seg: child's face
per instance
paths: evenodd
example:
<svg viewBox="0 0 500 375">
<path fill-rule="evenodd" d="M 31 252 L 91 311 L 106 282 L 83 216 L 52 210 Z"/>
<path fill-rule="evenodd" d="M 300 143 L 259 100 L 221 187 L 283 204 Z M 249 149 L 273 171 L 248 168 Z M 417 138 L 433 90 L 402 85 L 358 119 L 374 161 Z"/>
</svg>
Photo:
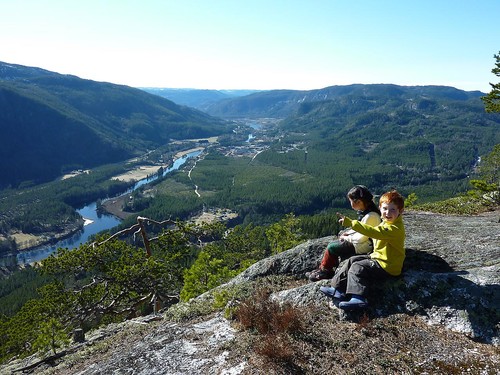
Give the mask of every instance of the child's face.
<svg viewBox="0 0 500 375">
<path fill-rule="evenodd" d="M 400 215 L 403 211 L 398 208 L 393 202 L 385 202 L 380 205 L 380 209 L 382 217 L 385 221 L 391 223 L 395 221 Z"/>
<path fill-rule="evenodd" d="M 363 211 L 365 208 L 365 206 L 362 200 L 355 200 L 348 197 L 349 200 L 352 208 L 355 210 L 359 210 Z"/>
</svg>

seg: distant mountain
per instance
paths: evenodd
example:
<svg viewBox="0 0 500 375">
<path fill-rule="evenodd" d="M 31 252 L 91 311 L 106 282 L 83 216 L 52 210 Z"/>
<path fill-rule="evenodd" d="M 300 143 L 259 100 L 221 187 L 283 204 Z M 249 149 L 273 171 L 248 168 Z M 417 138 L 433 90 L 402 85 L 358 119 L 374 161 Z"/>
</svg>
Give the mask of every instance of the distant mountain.
<svg viewBox="0 0 500 375">
<path fill-rule="evenodd" d="M 245 96 L 257 92 L 256 90 L 212 90 L 190 89 L 160 88 L 140 88 L 149 93 L 157 95 L 168 99 L 178 104 L 192 107 L 204 111 L 212 105 L 224 99 L 237 98 L 235 97 Z"/>
<path fill-rule="evenodd" d="M 332 174 L 331 178 L 349 180 L 382 190 L 396 186 L 403 191 L 418 192 L 420 196 L 433 197 L 439 190 L 440 194 L 463 192 L 469 188 L 469 178 L 474 178 L 481 157 L 488 154 L 500 140 L 500 113 L 486 113 L 481 97 L 485 95 L 479 91 L 467 92 L 452 87 L 436 86 L 401 86 L 386 84 L 373 85 L 334 86 L 312 91 L 278 90 L 256 93 L 242 97 L 224 100 L 210 107 L 207 113 L 225 118 L 279 118 L 280 140 L 276 151 L 286 151 L 286 145 L 293 145 L 305 154 L 294 159 L 297 166 L 318 175 L 321 168 Z M 258 159 L 262 163 L 290 167 L 291 153 L 260 153 Z M 305 200 L 311 207 L 314 198 Z M 315 182 L 319 186 L 319 178 L 315 175 Z"/>
<path fill-rule="evenodd" d="M 357 84 L 342 86 L 332 86 L 321 89 L 305 91 L 291 90 L 274 90 L 254 93 L 246 96 L 225 99 L 211 105 L 204 110 L 214 116 L 226 118 L 251 117 L 257 118 L 272 117 L 284 118 L 293 114 L 305 103 L 328 101 L 349 97 L 358 98 L 397 98 L 403 100 L 409 100 L 413 98 L 423 98 L 465 101 L 483 96 L 484 94 L 478 91 L 467 92 L 452 87 L 440 86 L 400 86 L 388 84 L 374 84 L 368 85 Z"/>
<path fill-rule="evenodd" d="M 468 178 L 473 175 L 479 163 L 479 158 L 491 152 L 494 145 L 500 143 L 500 114 L 486 112 L 480 97 L 485 95 L 477 91 L 467 92 L 450 87 L 434 86 L 408 87 L 391 85 L 354 85 L 342 87 L 334 87 L 303 94 L 299 102 L 300 95 L 290 95 L 288 101 L 275 102 L 270 108 L 282 107 L 282 115 L 288 115 L 279 125 L 290 134 L 308 134 L 304 138 L 312 139 L 316 149 L 331 150 L 360 159 L 365 159 L 365 164 L 382 165 L 381 170 L 393 170 L 392 174 L 398 174 L 397 185 L 407 185 L 409 189 L 435 181 L 460 181 L 468 185 Z M 371 181 L 363 177 L 372 186 L 390 180 L 387 175 L 373 176 Z M 457 189 L 458 183 L 452 188 Z M 270 115 L 271 111 L 263 113 Z"/>
<path fill-rule="evenodd" d="M 230 132 L 228 123 L 197 110 L 176 104 L 168 100 L 131 87 L 82 79 L 71 75 L 63 75 L 38 68 L 0 62 L 0 153 L 0 188 L 11 186 L 15 187 L 24 181 L 42 182 L 53 179 L 69 166 L 88 168 L 103 164 L 120 161 L 164 144 L 173 139 L 205 137 Z"/>
</svg>

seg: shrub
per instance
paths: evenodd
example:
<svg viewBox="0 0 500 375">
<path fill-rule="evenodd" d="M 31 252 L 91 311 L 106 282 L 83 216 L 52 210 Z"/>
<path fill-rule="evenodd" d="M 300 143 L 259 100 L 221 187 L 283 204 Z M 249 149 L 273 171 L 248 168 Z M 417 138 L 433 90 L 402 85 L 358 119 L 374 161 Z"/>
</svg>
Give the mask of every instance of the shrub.
<svg viewBox="0 0 500 375">
<path fill-rule="evenodd" d="M 259 339 L 259 343 L 254 348 L 255 352 L 273 362 L 285 363 L 292 364 L 297 356 L 297 352 L 293 346 L 290 336 L 299 333 L 305 332 L 304 321 L 304 314 L 300 309 L 288 303 L 282 304 L 270 298 L 270 292 L 266 289 L 258 289 L 254 295 L 241 302 L 234 316 L 244 330 L 254 330 L 263 337 Z"/>
</svg>

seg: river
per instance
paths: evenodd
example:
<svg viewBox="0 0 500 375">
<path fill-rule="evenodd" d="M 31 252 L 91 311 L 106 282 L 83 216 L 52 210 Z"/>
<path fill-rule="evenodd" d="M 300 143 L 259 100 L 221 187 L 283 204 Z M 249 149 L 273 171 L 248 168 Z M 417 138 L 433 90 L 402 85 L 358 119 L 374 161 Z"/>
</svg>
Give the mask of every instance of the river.
<svg viewBox="0 0 500 375">
<path fill-rule="evenodd" d="M 86 220 L 82 230 L 76 233 L 70 237 L 59 241 L 52 245 L 45 245 L 18 253 L 16 257 L 6 257 L 0 258 L 0 265 L 10 265 L 17 260 L 17 264 L 22 265 L 43 260 L 53 253 L 59 248 L 64 248 L 73 249 L 88 241 L 90 237 L 102 231 L 114 228 L 122 221 L 111 215 L 96 212 L 96 201 L 76 211 Z M 195 157 L 201 154 L 202 150 L 197 150 L 186 154 L 175 160 L 172 166 L 164 170 L 163 176 L 173 171 L 178 169 L 190 158 Z M 130 189 L 123 194 L 129 194 L 136 189 L 158 178 L 157 176 L 140 180 Z"/>
</svg>

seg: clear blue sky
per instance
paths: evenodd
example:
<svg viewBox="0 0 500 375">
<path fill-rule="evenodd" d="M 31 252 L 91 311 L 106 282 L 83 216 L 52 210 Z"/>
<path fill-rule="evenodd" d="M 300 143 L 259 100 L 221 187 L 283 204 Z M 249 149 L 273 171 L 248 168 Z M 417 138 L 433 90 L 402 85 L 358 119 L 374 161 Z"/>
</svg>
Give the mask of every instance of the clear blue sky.
<svg viewBox="0 0 500 375">
<path fill-rule="evenodd" d="M 492 55 L 500 51 L 500 0 L 196 0 L 84 0 L 0 0 L 0 61 L 42 68 L 64 74 L 72 74 L 83 78 L 141 87 L 162 87 L 216 89 L 315 89 L 329 86 L 357 83 L 390 83 L 402 85 L 447 85 L 466 90 L 490 91 L 489 82 L 496 83 L 500 79 L 491 73 L 495 61 Z"/>
</svg>

